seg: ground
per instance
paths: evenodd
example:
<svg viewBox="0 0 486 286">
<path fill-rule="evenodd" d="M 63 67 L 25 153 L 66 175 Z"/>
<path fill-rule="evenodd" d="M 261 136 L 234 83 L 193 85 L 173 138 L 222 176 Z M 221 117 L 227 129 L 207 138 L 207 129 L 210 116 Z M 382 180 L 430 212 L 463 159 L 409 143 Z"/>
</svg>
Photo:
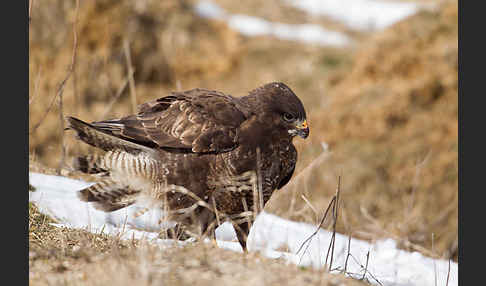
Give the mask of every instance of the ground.
<svg viewBox="0 0 486 286">
<path fill-rule="evenodd" d="M 230 29 L 224 22 L 193 17 L 191 7 L 194 1 L 147 1 L 137 5 L 129 1 L 112 1 L 80 2 L 76 27 L 76 57 L 73 73 L 67 73 L 73 58 L 73 24 L 76 14 L 75 1 L 33 1 L 29 31 L 29 144 L 30 170 L 55 173 L 58 169 L 64 176 L 83 177 L 70 171 L 72 157 L 88 149 L 74 140 L 71 133 L 63 131 L 61 115 L 72 115 L 88 121 L 124 115 L 133 111 L 132 96 L 140 103 L 165 95 L 168 91 L 203 87 L 216 89 L 239 96 L 264 83 L 276 80 L 287 83 L 302 100 L 307 111 L 311 134 L 307 140 L 295 140 L 299 158 L 295 174 L 289 186 L 274 195 L 265 210 L 291 219 L 316 223 L 322 215 L 336 189 L 338 175 L 342 177 L 342 205 L 338 231 L 359 238 L 371 240 L 386 237 L 396 238 L 404 249 L 420 251 L 427 256 L 458 259 L 458 142 L 457 129 L 458 91 L 457 78 L 458 62 L 457 1 L 442 1 L 438 9 L 422 12 L 384 30 L 371 33 L 353 32 L 325 18 L 308 18 L 296 9 L 274 3 L 273 9 L 256 9 L 253 0 L 243 7 L 228 1 L 215 1 L 229 11 L 249 14 L 285 23 L 311 22 L 345 32 L 357 42 L 353 46 L 336 48 L 305 44 L 268 37 L 247 38 Z M 98 258 L 108 273 L 116 273 L 116 264 L 131 269 L 125 278 L 143 277 L 149 281 L 150 273 L 135 265 L 138 246 L 125 245 L 110 238 L 69 230 L 51 229 L 45 222 L 29 234 L 31 281 L 46 285 L 50 278 L 59 284 L 65 279 L 83 279 L 82 273 L 96 273 L 94 261 Z M 253 277 L 242 265 L 246 261 L 265 261 L 265 271 L 279 271 L 281 277 L 303 276 L 316 283 L 324 274 L 255 256 L 243 256 L 205 245 L 173 250 L 181 260 L 174 262 L 174 273 L 193 256 L 204 257 L 203 251 L 196 255 L 198 247 L 214 254 L 208 260 L 234 261 L 235 271 Z M 126 60 L 129 54 L 134 67 L 135 93 L 130 91 Z M 147 259 L 155 264 L 170 259 L 162 253 Z M 77 249 L 76 244 L 103 241 L 111 247 L 103 248 L 102 242 Z M 225 273 L 218 274 L 214 267 L 208 273 L 225 279 Z M 155 279 L 170 279 L 153 272 Z M 86 249 L 87 256 L 72 250 Z M 128 53 L 124 41 L 130 44 Z"/>
<path fill-rule="evenodd" d="M 367 285 L 367 283 L 336 274 L 330 274 L 323 270 L 299 267 L 286 261 L 267 258 L 257 253 L 244 254 L 222 249 L 211 243 L 197 243 L 162 249 L 157 246 L 138 240 L 125 241 L 105 234 L 95 234 L 85 231 L 49 225 L 52 220 L 38 212 L 34 205 L 29 205 L 29 285 L 104 285 L 108 284 L 125 285 L 158 285 L 162 284 L 177 285 L 190 285 L 196 283 L 200 285 L 344 285 Z"/>
</svg>

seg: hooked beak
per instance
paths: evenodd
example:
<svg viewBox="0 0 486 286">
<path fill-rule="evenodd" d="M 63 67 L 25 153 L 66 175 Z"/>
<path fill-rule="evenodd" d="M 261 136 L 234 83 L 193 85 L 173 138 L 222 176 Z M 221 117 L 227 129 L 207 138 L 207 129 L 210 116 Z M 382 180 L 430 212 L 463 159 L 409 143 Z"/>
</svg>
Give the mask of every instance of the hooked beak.
<svg viewBox="0 0 486 286">
<path fill-rule="evenodd" d="M 296 134 L 297 135 L 304 139 L 308 137 L 309 133 L 309 128 L 306 120 L 304 120 L 300 122 L 297 122 L 296 127 L 297 128 L 296 131 L 297 131 Z"/>
</svg>

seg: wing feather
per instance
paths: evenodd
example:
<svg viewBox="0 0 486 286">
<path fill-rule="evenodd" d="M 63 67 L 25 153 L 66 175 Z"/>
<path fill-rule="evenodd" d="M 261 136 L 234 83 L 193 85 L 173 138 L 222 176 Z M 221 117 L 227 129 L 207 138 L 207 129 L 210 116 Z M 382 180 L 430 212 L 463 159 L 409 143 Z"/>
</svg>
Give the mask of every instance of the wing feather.
<svg viewBox="0 0 486 286">
<path fill-rule="evenodd" d="M 205 153 L 210 152 L 223 152 L 235 148 L 237 144 L 237 130 L 241 123 L 246 119 L 244 113 L 238 109 L 238 99 L 220 92 L 199 88 L 183 92 L 173 92 L 168 96 L 140 105 L 137 114 L 113 120 L 109 120 L 91 123 L 96 127 L 110 132 L 114 135 L 146 146 L 170 149 L 182 149 L 187 152 Z"/>
</svg>

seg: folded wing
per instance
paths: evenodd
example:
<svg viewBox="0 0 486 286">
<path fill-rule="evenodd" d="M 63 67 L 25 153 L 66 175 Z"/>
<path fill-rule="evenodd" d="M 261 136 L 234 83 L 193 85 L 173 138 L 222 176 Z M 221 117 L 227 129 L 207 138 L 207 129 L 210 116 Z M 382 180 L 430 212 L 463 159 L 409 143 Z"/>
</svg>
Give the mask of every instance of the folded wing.
<svg viewBox="0 0 486 286">
<path fill-rule="evenodd" d="M 140 105 L 137 114 L 113 120 L 109 120 L 91 123 L 93 126 L 117 137 L 150 147 L 156 147 L 173 151 L 203 153 L 218 153 L 234 149 L 237 145 L 238 128 L 245 119 L 244 114 L 237 107 L 238 99 L 219 92 L 199 88 L 183 92 L 173 92 L 168 96 Z"/>
</svg>

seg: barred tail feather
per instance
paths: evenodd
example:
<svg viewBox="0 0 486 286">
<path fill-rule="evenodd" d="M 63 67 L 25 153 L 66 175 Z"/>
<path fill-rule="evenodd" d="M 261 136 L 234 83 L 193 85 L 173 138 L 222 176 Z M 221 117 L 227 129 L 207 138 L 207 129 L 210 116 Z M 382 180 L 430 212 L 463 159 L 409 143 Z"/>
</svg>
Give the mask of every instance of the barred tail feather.
<svg viewBox="0 0 486 286">
<path fill-rule="evenodd" d="M 66 118 L 69 124 L 69 129 L 73 129 L 76 132 L 79 139 L 92 146 L 97 147 L 106 151 L 115 150 L 120 149 L 133 154 L 133 153 L 137 154 L 141 152 L 144 152 L 148 154 L 153 154 L 154 152 L 151 148 L 126 140 L 119 138 L 100 129 L 90 124 L 76 118 L 69 116 Z"/>
<path fill-rule="evenodd" d="M 74 158 L 73 163 L 73 165 L 74 169 L 80 171 L 84 173 L 91 174 L 103 173 L 109 171 L 102 167 L 100 163 L 101 163 L 99 156 L 95 155 L 89 155 L 85 156 L 82 156 Z"/>
<path fill-rule="evenodd" d="M 77 194 L 79 199 L 86 202 L 94 202 L 94 206 L 96 209 L 108 212 L 114 211 L 128 206 L 132 204 L 136 201 L 136 198 L 140 191 L 135 191 L 125 186 L 121 186 L 117 184 L 117 183 L 110 179 L 105 179 L 91 186 L 81 190 Z"/>
</svg>

